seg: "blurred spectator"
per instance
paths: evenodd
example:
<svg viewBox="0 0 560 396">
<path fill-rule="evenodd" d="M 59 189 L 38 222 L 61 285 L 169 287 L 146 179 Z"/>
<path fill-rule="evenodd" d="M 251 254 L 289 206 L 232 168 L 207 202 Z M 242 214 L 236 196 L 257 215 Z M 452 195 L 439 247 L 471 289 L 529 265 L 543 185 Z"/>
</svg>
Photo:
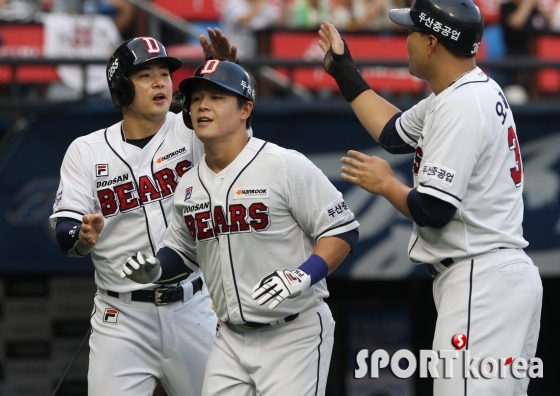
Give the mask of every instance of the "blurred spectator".
<svg viewBox="0 0 560 396">
<path fill-rule="evenodd" d="M 292 1 L 286 0 L 284 20 L 286 26 L 295 29 L 315 29 L 319 27 L 322 22 L 330 19 L 330 6 L 328 0 L 290 0 Z"/>
<path fill-rule="evenodd" d="M 138 9 L 137 7 L 126 0 L 97 0 L 97 12 L 112 16 L 116 24 L 117 29 L 124 40 L 127 40 L 136 37 L 148 35 L 147 28 L 147 19 L 145 13 Z M 85 0 L 88 1 L 96 1 L 94 0 Z"/>
<path fill-rule="evenodd" d="M 5 22 L 21 22 L 19 23 L 31 22 L 34 18 L 35 14 L 39 11 L 40 7 L 38 0 L 0 0 L 0 21 Z"/>
<path fill-rule="evenodd" d="M 222 11 L 222 18 L 221 22 L 225 33 L 228 37 L 230 42 L 236 44 L 238 49 L 238 54 L 241 59 L 248 59 L 253 58 L 256 54 L 257 48 L 256 31 L 265 29 L 274 25 L 280 19 L 280 6 L 273 0 L 225 0 Z"/>
<path fill-rule="evenodd" d="M 330 17 L 329 22 L 333 23 L 340 30 L 349 30 L 354 22 L 352 14 L 352 0 L 331 0 L 331 4 Z"/>
<path fill-rule="evenodd" d="M 501 6 L 501 23 L 506 50 L 506 56 L 536 56 L 536 37 L 541 33 L 546 31 L 548 26 L 549 14 L 541 5 L 538 0 L 506 0 Z M 505 73 L 509 81 L 505 81 L 503 85 L 513 85 L 518 95 L 520 90 L 524 89 L 531 98 L 538 96 L 536 80 L 536 75 L 534 71 L 522 71 L 513 71 Z"/>
<path fill-rule="evenodd" d="M 531 54 L 533 49 L 534 39 L 538 34 L 546 30 L 549 17 L 539 4 L 538 0 L 509 0 L 501 4 L 501 22 L 503 29 L 507 55 L 524 55 Z"/>
<path fill-rule="evenodd" d="M 552 32 L 560 32 L 560 0 L 538 0 L 538 8 L 539 12 L 543 15 L 547 22 L 548 30 Z"/>
<path fill-rule="evenodd" d="M 404 1 L 400 0 L 353 0 L 352 12 L 354 16 L 354 22 L 349 28 L 349 30 L 363 31 L 366 30 L 376 31 L 391 30 L 395 30 L 399 28 L 399 25 L 397 25 L 390 20 L 388 16 L 390 10 L 394 8 L 400 8 L 405 6 Z"/>
<path fill-rule="evenodd" d="M 90 15 L 75 15 L 59 12 L 53 12 L 45 16 L 44 21 L 45 30 L 44 37 L 44 57 L 83 59 L 107 59 L 122 41 L 121 37 L 112 18 L 108 16 L 96 14 Z M 60 94 L 56 93 L 57 86 L 53 86 L 50 96 L 57 96 L 78 97 L 84 89 L 83 84 L 83 68 L 79 66 L 61 64 L 57 69 L 59 76 L 65 87 L 69 88 L 71 92 L 66 92 L 58 87 Z M 89 65 L 85 67 L 87 78 L 87 84 L 84 90 L 89 94 L 108 93 L 105 75 L 105 64 L 102 65 Z"/>
</svg>

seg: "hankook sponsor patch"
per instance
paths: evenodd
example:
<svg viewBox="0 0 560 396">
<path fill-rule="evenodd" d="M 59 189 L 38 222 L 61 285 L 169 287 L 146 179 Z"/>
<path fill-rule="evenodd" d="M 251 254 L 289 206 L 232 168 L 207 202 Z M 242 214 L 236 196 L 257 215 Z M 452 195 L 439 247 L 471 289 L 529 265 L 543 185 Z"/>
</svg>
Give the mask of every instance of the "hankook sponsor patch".
<svg viewBox="0 0 560 396">
<path fill-rule="evenodd" d="M 269 198 L 269 186 L 261 186 L 257 187 L 234 187 L 234 199 L 257 198 Z"/>
</svg>

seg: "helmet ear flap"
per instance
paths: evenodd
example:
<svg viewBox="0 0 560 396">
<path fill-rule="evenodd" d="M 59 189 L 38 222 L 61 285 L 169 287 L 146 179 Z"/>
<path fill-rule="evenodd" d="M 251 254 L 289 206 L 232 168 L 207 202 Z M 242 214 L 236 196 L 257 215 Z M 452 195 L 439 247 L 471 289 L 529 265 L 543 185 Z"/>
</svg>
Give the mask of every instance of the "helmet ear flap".
<svg viewBox="0 0 560 396">
<path fill-rule="evenodd" d="M 122 108 L 127 106 L 131 104 L 134 98 L 134 85 L 128 78 L 124 76 L 120 76 L 119 78 L 116 78 L 114 82 L 110 87 L 111 96 L 114 104 L 117 108 Z"/>
<path fill-rule="evenodd" d="M 193 129 L 193 125 L 190 112 L 190 102 L 191 102 L 190 98 L 185 97 L 182 108 L 182 114 L 184 123 L 187 127 L 188 128 L 192 130 Z"/>
</svg>

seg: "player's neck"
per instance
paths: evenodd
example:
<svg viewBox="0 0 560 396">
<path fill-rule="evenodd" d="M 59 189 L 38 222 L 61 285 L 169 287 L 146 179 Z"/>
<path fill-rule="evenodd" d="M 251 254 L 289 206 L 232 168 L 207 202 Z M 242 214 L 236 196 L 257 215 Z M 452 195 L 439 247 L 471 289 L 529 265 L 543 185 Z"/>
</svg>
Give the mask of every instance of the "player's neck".
<svg viewBox="0 0 560 396">
<path fill-rule="evenodd" d="M 214 140 L 204 142 L 204 145 L 206 157 L 206 163 L 210 170 L 216 174 L 220 172 L 233 162 L 245 147 L 248 141 L 247 131 L 243 131 L 223 139 L 212 139 Z"/>
<path fill-rule="evenodd" d="M 464 74 L 472 70 L 477 66 L 474 58 L 453 58 L 452 62 L 440 62 L 433 72 L 432 77 L 427 81 L 435 94 L 437 95 L 449 87 L 452 83 L 458 79 Z"/>
<path fill-rule="evenodd" d="M 166 116 L 156 120 L 133 117 L 129 117 L 125 113 L 123 123 L 123 128 L 126 139 L 135 140 L 142 139 L 153 135 L 157 133 L 165 122 Z"/>
</svg>

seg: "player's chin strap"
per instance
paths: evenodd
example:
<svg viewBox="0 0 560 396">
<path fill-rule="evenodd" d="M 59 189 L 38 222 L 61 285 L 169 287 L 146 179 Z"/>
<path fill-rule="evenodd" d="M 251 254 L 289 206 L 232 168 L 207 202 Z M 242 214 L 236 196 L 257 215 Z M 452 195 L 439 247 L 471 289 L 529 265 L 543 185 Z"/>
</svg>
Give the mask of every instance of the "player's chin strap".
<svg viewBox="0 0 560 396">
<path fill-rule="evenodd" d="M 88 338 L 92 331 L 92 327 L 89 327 L 77 351 L 65 372 L 58 383 L 51 396 L 55 396 L 62 383 L 66 377 L 69 371 L 73 365 L 78 356 L 82 349 L 85 342 Z"/>
</svg>

